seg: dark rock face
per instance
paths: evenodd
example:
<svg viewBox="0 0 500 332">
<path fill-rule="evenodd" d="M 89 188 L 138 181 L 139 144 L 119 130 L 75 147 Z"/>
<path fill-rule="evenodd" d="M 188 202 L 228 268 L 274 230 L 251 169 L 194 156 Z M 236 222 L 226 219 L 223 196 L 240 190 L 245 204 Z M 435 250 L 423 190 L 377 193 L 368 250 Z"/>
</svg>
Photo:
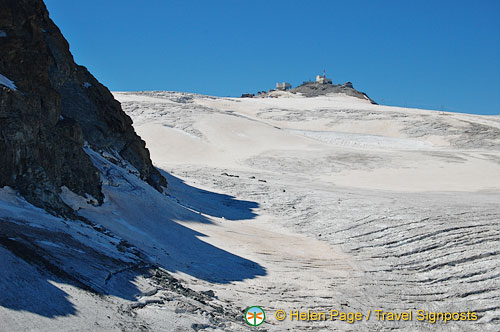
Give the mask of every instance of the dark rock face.
<svg viewBox="0 0 500 332">
<path fill-rule="evenodd" d="M 356 90 L 351 82 L 347 82 L 342 85 L 329 84 L 325 84 L 314 82 L 308 81 L 299 86 L 289 91 L 302 94 L 306 97 L 312 97 L 326 95 L 332 93 L 342 93 L 356 98 L 365 99 L 369 100 L 373 105 L 377 103 L 371 99 L 363 92 Z"/>
<path fill-rule="evenodd" d="M 135 133 L 131 120 L 122 110 L 107 88 L 101 84 L 83 67 L 75 64 L 67 42 L 55 24 L 50 20 L 48 12 L 42 0 L 0 0 L 0 74 L 15 82 L 16 90 L 0 84 L 0 187 L 7 185 L 16 189 L 29 201 L 48 210 L 59 213 L 67 213 L 69 208 L 59 198 L 60 187 L 64 186 L 81 195 L 89 194 L 102 201 L 100 175 L 83 149 L 84 141 L 96 151 L 106 151 L 124 158 L 139 171 L 141 177 L 159 191 L 167 182 L 153 166 L 144 142 Z"/>
</svg>

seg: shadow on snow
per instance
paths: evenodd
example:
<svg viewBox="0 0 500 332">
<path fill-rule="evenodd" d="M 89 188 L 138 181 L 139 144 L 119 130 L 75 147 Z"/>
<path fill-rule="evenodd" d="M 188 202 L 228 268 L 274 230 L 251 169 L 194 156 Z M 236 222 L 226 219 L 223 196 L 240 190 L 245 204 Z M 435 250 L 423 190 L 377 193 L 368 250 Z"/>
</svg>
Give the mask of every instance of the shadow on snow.
<svg viewBox="0 0 500 332">
<path fill-rule="evenodd" d="M 50 318 L 76 314 L 76 310 L 67 293 L 49 281 L 50 280 L 71 285 L 98 294 L 112 295 L 134 302 L 140 292 L 133 281 L 146 271 L 134 267 L 133 262 L 120 259 L 98 245 L 95 239 L 114 235 L 128 245 L 126 251 L 138 253 L 147 261 L 170 272 L 180 272 L 209 282 L 225 284 L 266 275 L 265 268 L 254 262 L 203 241 L 205 235 L 179 223 L 184 222 L 212 223 L 205 215 L 224 218 L 229 222 L 255 218 L 254 208 L 258 208 L 258 203 L 238 200 L 231 196 L 200 189 L 188 185 L 182 180 L 162 171 L 169 182 L 168 195 L 159 193 L 134 176 L 128 176 L 124 170 L 105 161 L 100 156 L 90 155 L 94 163 L 111 184 L 102 187 L 107 200 L 101 207 L 83 206 L 78 211 L 80 215 L 101 226 L 94 227 L 84 236 L 78 237 L 76 230 L 71 234 L 66 233 L 62 227 L 50 230 L 33 224 L 41 216 L 54 224 L 64 222 L 61 218 L 49 216 L 42 210 L 30 206 L 33 217 L 22 216 L 13 222 L 0 216 L 0 263 L 4 268 L 0 269 L 0 306 L 15 310 L 23 310 Z M 56 242 L 56 246 L 43 244 Z"/>
<path fill-rule="evenodd" d="M 237 220 L 252 219 L 258 216 L 252 211 L 260 206 L 257 202 L 238 200 L 231 196 L 224 194 L 220 194 L 190 186 L 180 179 L 160 169 L 161 174 L 167 179 L 169 186 L 168 192 L 186 207 L 190 208 L 213 217 L 224 218 L 227 220 Z"/>
</svg>

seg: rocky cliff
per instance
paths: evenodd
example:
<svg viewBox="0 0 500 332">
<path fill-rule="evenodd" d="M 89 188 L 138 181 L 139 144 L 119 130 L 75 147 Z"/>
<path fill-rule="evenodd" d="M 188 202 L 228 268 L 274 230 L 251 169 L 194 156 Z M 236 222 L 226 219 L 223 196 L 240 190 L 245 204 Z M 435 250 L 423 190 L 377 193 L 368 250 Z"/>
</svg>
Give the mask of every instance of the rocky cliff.
<svg viewBox="0 0 500 332">
<path fill-rule="evenodd" d="M 137 169 L 141 177 L 160 192 L 167 182 L 153 166 L 144 143 L 133 129 L 131 119 L 122 111 L 121 107 L 108 90 L 91 75 L 86 68 L 75 64 L 67 42 L 51 19 L 42 0 L 0 0 L 0 187 L 9 186 L 19 191 L 28 201 L 55 213 L 69 213 L 69 209 L 58 196 L 62 185 L 83 196 L 89 194 L 101 202 L 103 198 L 99 173 L 84 150 L 84 144 L 96 151 L 115 156 L 116 160 L 129 163 Z"/>
</svg>

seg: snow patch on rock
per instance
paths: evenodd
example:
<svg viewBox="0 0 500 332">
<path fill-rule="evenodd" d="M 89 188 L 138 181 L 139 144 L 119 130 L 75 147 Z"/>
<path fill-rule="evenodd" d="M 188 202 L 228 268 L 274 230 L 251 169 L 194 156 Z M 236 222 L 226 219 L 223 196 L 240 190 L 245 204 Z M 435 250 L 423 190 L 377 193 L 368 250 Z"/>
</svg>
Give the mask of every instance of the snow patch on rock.
<svg viewBox="0 0 500 332">
<path fill-rule="evenodd" d="M 15 90 L 17 90 L 17 88 L 13 81 L 9 80 L 8 78 L 1 74 L 0 75 L 0 85 L 3 85 L 10 89 Z M 0 33 L 0 38 L 1 36 L 1 31 Z"/>
</svg>

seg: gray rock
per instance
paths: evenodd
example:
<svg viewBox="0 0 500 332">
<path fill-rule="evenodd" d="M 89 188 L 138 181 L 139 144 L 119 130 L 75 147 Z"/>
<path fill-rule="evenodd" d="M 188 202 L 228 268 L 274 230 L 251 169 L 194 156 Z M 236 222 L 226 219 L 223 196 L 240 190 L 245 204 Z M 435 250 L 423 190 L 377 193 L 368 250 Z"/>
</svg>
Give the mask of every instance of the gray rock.
<svg viewBox="0 0 500 332">
<path fill-rule="evenodd" d="M 363 92 L 361 92 L 353 88 L 352 82 L 347 82 L 342 85 L 328 84 L 324 84 L 310 81 L 306 81 L 301 85 L 297 87 L 290 90 L 290 92 L 295 93 L 300 93 L 306 97 L 313 97 L 336 93 L 342 93 L 354 97 L 362 99 L 367 99 L 373 104 L 378 104 L 370 98 Z"/>
<path fill-rule="evenodd" d="M 6 185 L 18 190 L 29 201 L 54 213 L 70 214 L 72 210 L 59 199 L 60 186 L 66 186 L 79 195 L 90 194 L 99 201 L 103 200 L 99 173 L 83 150 L 84 140 L 95 150 L 116 153 L 135 167 L 142 178 L 159 191 L 167 182 L 153 166 L 144 142 L 134 131 L 131 120 L 122 110 L 107 88 L 98 82 L 84 67 L 76 65 L 70 52 L 68 44 L 57 27 L 52 21 L 42 0 L 0 0 L 0 28 L 7 34 L 0 42 L 0 73 L 16 83 L 17 91 L 0 85 L 0 150 L 2 154 L 0 161 L 0 188 Z"/>
</svg>

